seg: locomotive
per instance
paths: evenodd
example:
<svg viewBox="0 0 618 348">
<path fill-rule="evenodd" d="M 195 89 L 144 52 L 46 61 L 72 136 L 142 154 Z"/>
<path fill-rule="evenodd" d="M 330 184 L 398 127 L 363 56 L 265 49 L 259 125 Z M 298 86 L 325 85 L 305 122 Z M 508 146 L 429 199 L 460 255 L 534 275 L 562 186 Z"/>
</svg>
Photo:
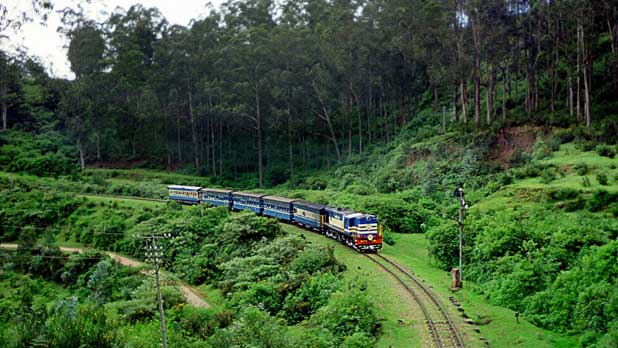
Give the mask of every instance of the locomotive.
<svg viewBox="0 0 618 348">
<path fill-rule="evenodd" d="M 168 187 L 169 199 L 184 204 L 210 204 L 214 206 L 223 206 L 236 211 L 249 210 L 259 215 L 271 217 L 289 223 L 296 224 L 306 229 L 317 231 L 357 250 L 378 252 L 382 246 L 383 227 L 379 225 L 376 216 L 309 202 L 303 200 L 260 194 L 229 190 L 191 186 L 173 185 Z"/>
</svg>

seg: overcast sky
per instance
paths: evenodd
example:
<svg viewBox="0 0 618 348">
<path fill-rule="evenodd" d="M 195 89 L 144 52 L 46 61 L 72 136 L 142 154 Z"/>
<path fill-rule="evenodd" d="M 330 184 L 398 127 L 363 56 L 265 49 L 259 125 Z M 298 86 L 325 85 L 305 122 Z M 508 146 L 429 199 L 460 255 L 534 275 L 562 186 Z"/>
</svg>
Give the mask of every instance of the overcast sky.
<svg viewBox="0 0 618 348">
<path fill-rule="evenodd" d="M 59 77 L 73 78 L 66 54 L 66 47 L 67 43 L 63 35 L 57 33 L 56 29 L 61 23 L 61 16 L 56 11 L 69 6 L 75 6 L 78 1 L 64 0 L 54 0 L 54 11 L 50 15 L 45 25 L 40 24 L 39 21 L 28 23 L 21 28 L 19 32 L 7 32 L 9 38 L 0 40 L 0 45 L 13 51 L 18 47 L 23 47 L 32 55 L 38 56 L 50 74 Z M 187 25 L 193 19 L 206 15 L 209 11 L 206 3 L 210 3 L 217 9 L 224 0 L 177 0 L 173 1 L 159 0 L 92 0 L 90 4 L 84 4 L 87 16 L 98 21 L 103 21 L 117 7 L 128 9 L 131 5 L 140 3 L 145 7 L 157 7 L 168 21 L 173 24 Z M 13 14 L 27 9 L 30 0 L 0 0 L 4 2 Z"/>
</svg>

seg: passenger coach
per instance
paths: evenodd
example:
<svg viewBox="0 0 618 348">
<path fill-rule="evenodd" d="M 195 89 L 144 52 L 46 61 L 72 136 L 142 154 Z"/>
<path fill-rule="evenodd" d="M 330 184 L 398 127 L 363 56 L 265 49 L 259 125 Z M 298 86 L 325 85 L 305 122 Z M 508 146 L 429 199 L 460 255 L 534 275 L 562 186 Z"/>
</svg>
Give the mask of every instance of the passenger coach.
<svg viewBox="0 0 618 348">
<path fill-rule="evenodd" d="M 200 189 L 201 197 L 201 202 L 206 202 L 211 204 L 215 206 L 225 206 L 232 209 L 233 200 L 232 199 L 232 193 L 235 191 L 222 189 L 205 188 Z"/>
<path fill-rule="evenodd" d="M 200 201 L 200 191 L 201 187 L 187 186 L 176 185 L 168 186 L 168 192 L 170 199 L 186 204 L 198 204 Z"/>
<path fill-rule="evenodd" d="M 232 208 L 235 210 L 248 210 L 252 211 L 257 214 L 262 214 L 263 210 L 263 202 L 262 198 L 267 195 L 261 194 L 256 194 L 236 191 L 232 193 Z"/>
<path fill-rule="evenodd" d="M 373 215 L 365 214 L 289 198 L 221 189 L 205 188 L 190 186 L 173 185 L 168 187 L 170 199 L 185 204 L 210 204 L 216 206 L 224 206 L 237 211 L 248 210 L 260 215 L 272 217 L 290 223 L 295 223 L 308 229 L 313 229 L 350 246 L 358 250 L 377 251 L 382 247 L 382 226 L 378 226 L 378 219 Z"/>
</svg>

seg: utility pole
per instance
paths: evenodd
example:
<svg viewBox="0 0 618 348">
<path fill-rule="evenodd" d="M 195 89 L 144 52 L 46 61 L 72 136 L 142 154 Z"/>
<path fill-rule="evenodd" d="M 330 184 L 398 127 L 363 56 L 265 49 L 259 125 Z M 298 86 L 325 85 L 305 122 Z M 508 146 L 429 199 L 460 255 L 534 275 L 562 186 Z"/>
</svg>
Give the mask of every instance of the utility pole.
<svg viewBox="0 0 618 348">
<path fill-rule="evenodd" d="M 160 316 L 160 323 L 162 339 L 162 347 L 167 348 L 167 344 L 166 327 L 165 323 L 163 303 L 160 286 L 159 269 L 160 271 L 160 262 L 163 256 L 163 247 L 157 244 L 157 240 L 170 237 L 171 235 L 166 233 L 162 235 L 153 235 L 141 237 L 146 240 L 146 252 L 145 254 L 147 262 L 152 262 L 154 271 L 157 290 L 158 307 Z"/>
<path fill-rule="evenodd" d="M 462 253 L 463 243 L 463 233 L 465 212 L 468 208 L 465 198 L 463 188 L 463 184 L 461 184 L 454 190 L 454 196 L 458 198 L 459 208 L 458 227 L 459 225 L 459 265 L 458 272 L 454 272 L 456 280 L 454 282 L 454 287 L 461 288 L 464 286 L 462 281 L 463 277 L 463 257 Z"/>
</svg>

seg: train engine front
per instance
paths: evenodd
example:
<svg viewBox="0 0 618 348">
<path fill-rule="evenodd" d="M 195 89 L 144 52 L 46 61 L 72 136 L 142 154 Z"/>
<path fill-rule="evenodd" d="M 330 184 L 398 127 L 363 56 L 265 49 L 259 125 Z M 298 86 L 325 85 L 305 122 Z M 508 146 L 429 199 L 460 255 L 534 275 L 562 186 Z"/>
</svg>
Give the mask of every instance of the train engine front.
<svg viewBox="0 0 618 348">
<path fill-rule="evenodd" d="M 376 216 L 367 214 L 359 213 L 339 208 L 327 207 L 324 210 L 323 224 L 326 235 L 361 251 L 372 251 L 376 252 L 382 248 L 382 230 L 379 226 Z"/>
<path fill-rule="evenodd" d="M 360 214 L 349 221 L 349 229 L 354 239 L 354 245 L 358 250 L 377 251 L 382 248 L 382 226 L 378 225 L 378 221 L 375 215 Z"/>
</svg>

